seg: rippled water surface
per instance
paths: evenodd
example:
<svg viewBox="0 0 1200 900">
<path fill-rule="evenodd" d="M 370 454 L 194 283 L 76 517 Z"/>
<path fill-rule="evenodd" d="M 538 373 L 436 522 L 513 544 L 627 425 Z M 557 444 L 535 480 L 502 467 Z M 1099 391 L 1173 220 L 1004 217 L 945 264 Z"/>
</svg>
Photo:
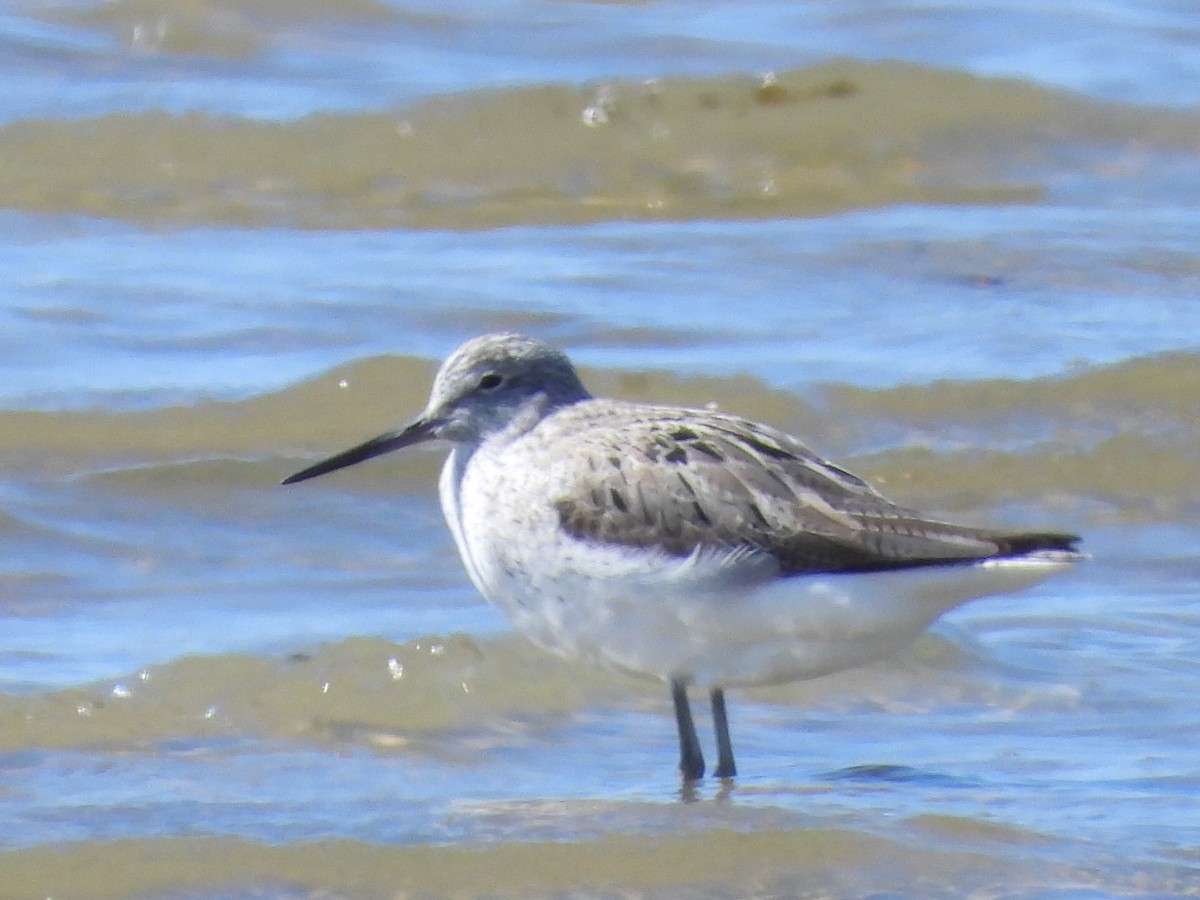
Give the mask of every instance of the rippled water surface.
<svg viewBox="0 0 1200 900">
<path fill-rule="evenodd" d="M 1200 527 L 1200 18 L 1187 3 L 662 3 L 66 0 L 0 9 L 0 401 L 0 897 L 115 898 L 490 896 L 1156 898 L 1200 895 Z M 680 791 L 670 701 L 662 686 L 548 657 L 514 634 L 470 587 L 440 516 L 434 487 L 442 450 L 420 450 L 287 490 L 277 481 L 313 459 L 396 425 L 422 407 L 436 362 L 468 335 L 518 328 L 566 348 L 596 393 L 722 407 L 788 428 L 900 501 L 971 522 L 1080 531 L 1089 562 L 1026 593 L 961 607 L 895 659 L 812 682 L 729 694 L 741 776 Z"/>
</svg>

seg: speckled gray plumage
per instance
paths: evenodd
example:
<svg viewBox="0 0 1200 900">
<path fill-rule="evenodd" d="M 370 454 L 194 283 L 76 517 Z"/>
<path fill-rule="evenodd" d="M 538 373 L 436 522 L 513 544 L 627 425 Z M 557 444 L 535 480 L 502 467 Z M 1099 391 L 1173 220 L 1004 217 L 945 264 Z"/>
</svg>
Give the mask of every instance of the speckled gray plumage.
<svg viewBox="0 0 1200 900">
<path fill-rule="evenodd" d="M 564 529 L 580 539 L 661 550 L 683 556 L 699 548 L 755 551 L 770 554 L 786 574 L 863 571 L 948 563 L 1022 553 L 1037 549 L 1070 549 L 1075 536 L 1049 533 L 1007 533 L 946 523 L 891 502 L 859 478 L 817 456 L 792 436 L 741 418 L 700 410 L 638 405 L 611 401 L 590 401 L 560 410 L 541 424 L 547 444 L 569 442 L 586 461 L 554 500 Z"/>
<path fill-rule="evenodd" d="M 725 713 L 724 687 L 811 678 L 880 658 L 911 640 L 943 612 L 975 597 L 1021 590 L 1081 560 L 1072 534 L 998 531 L 947 523 L 891 502 L 864 481 L 816 455 L 797 439 L 764 425 L 719 412 L 591 398 L 565 354 L 531 338 L 501 333 L 470 339 L 451 355 L 438 371 L 426 409 L 409 424 L 310 466 L 285 481 L 300 481 L 424 441 L 441 438 L 453 443 L 438 485 L 442 508 L 471 582 L 529 638 L 550 651 L 660 678 L 671 684 L 685 779 L 697 778 L 704 768 L 687 701 L 687 685 L 709 686 L 720 751 L 717 773 L 727 778 L 735 772 Z"/>
<path fill-rule="evenodd" d="M 510 505 L 551 503 L 565 534 L 583 541 L 653 550 L 684 557 L 699 550 L 767 554 L 784 574 L 861 572 L 953 563 L 1023 554 L 1041 549 L 1071 551 L 1077 537 L 1060 533 L 1011 533 L 946 523 L 890 501 L 861 479 L 820 457 L 793 436 L 742 418 L 713 411 L 592 399 L 565 354 L 534 339 L 509 333 L 486 335 L 464 343 L 439 369 L 418 439 L 445 437 L 491 458 L 503 455 L 509 468 L 481 490 L 497 497 L 508 492 Z M 289 482 L 339 468 L 411 441 L 399 432 L 383 436 L 295 475 Z"/>
</svg>

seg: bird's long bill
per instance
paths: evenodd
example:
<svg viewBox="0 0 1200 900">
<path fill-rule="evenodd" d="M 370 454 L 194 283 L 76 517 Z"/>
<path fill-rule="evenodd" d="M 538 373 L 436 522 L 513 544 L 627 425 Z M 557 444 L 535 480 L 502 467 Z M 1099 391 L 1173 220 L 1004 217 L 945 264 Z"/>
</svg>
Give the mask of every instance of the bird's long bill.
<svg viewBox="0 0 1200 900">
<path fill-rule="evenodd" d="M 346 467 L 356 464 L 380 455 L 425 441 L 435 437 L 436 421 L 422 417 L 402 429 L 382 434 L 363 443 L 314 464 L 284 479 L 281 483 L 287 485 L 313 478 Z"/>
</svg>

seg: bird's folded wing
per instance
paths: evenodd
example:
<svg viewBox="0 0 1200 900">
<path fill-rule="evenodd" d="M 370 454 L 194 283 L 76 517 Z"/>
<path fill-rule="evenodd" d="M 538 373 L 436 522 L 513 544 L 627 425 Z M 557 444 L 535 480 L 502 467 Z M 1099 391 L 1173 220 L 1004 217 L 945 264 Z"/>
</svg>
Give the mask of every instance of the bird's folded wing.
<svg viewBox="0 0 1200 900">
<path fill-rule="evenodd" d="M 1009 534 L 942 523 L 890 502 L 859 478 L 819 458 L 800 442 L 780 432 L 717 413 L 698 417 L 694 411 L 673 420 L 661 414 L 608 433 L 610 445 L 595 445 L 580 466 L 572 486 L 555 499 L 564 530 L 582 540 L 657 549 L 678 557 L 700 550 L 766 553 L 787 573 L 866 571 L 958 562 L 1024 553 L 1039 549 L 1071 549 L 1074 536 L 1054 534 Z"/>
</svg>

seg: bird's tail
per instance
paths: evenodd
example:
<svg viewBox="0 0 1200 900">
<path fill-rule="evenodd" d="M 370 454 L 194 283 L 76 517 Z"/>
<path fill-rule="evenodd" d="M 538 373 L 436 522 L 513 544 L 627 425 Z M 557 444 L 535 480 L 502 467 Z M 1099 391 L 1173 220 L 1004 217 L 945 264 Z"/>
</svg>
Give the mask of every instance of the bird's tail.
<svg viewBox="0 0 1200 900">
<path fill-rule="evenodd" d="M 1049 532 L 1029 532 L 997 535 L 993 537 L 1000 550 L 997 556 L 1020 556 L 1043 551 L 1058 551 L 1079 554 L 1078 544 L 1081 539 L 1078 535 Z"/>
</svg>

